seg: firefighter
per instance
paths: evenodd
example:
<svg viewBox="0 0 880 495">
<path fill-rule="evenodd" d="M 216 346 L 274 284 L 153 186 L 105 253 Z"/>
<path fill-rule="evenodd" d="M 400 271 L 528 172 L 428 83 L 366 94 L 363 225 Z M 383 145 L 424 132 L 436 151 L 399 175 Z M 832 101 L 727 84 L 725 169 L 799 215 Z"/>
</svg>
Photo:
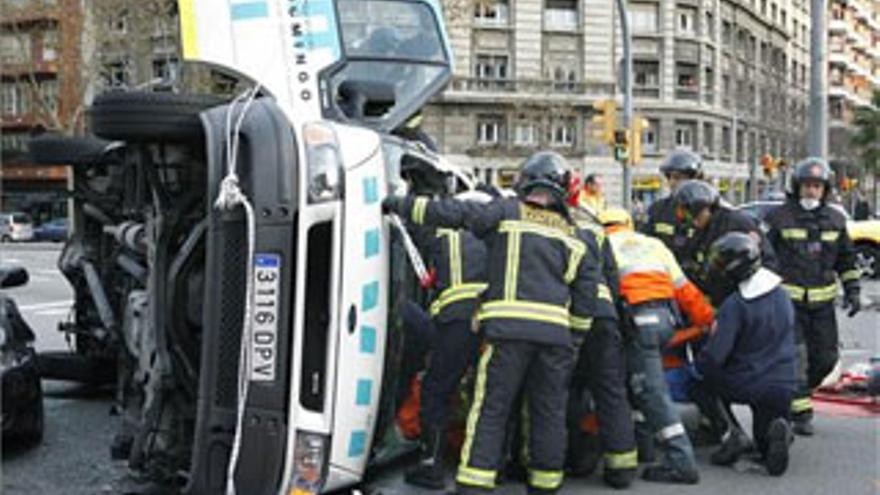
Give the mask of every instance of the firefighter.
<svg viewBox="0 0 880 495">
<path fill-rule="evenodd" d="M 758 240 L 762 250 L 762 264 L 771 269 L 775 269 L 775 257 L 769 243 L 764 239 L 759 226 L 755 220 L 747 214 L 722 203 L 718 191 L 706 182 L 690 179 L 679 186 L 673 198 L 676 218 L 694 231 L 687 243 L 684 258 L 679 257 L 679 262 L 690 280 L 694 282 L 710 299 L 713 305 L 717 307 L 735 287 L 730 281 L 709 277 L 707 268 L 706 255 L 712 243 L 726 233 L 733 231 L 749 233 Z"/>
<path fill-rule="evenodd" d="M 523 165 L 517 185 L 518 197 L 495 200 L 488 204 L 448 200 L 432 201 L 423 197 L 388 197 L 383 203 L 383 209 L 410 217 L 414 223 L 469 230 L 486 242 L 488 251 L 488 289 L 484 292 L 477 317 L 487 344 L 479 363 L 473 404 L 470 412 L 456 480 L 458 494 L 492 493 L 502 463 L 506 424 L 513 403 L 521 389 L 525 392 L 530 427 L 528 488 L 530 493 L 556 493 L 562 483 L 566 441 L 565 415 L 569 380 L 575 360 L 576 346 L 590 326 L 592 317 L 615 318 L 608 288 L 601 281 L 599 261 L 592 257 L 596 249 L 587 237 L 581 237 L 568 216 L 565 203 L 569 172 L 564 159 L 556 153 L 540 152 L 531 156 Z"/>
<path fill-rule="evenodd" d="M 699 179 L 702 175 L 702 160 L 699 154 L 685 150 L 674 150 L 667 155 L 660 166 L 660 171 L 666 179 L 670 192 L 668 196 L 654 201 L 648 209 L 648 220 L 642 229 L 643 233 L 656 237 L 662 241 L 676 256 L 679 261 L 686 258 L 685 250 L 688 239 L 692 234 L 692 228 L 678 221 L 676 217 L 673 197 L 680 184 L 691 179 Z"/>
<path fill-rule="evenodd" d="M 608 233 L 608 239 L 618 268 L 620 295 L 626 303 L 627 314 L 622 317 L 631 324 L 631 332 L 625 340 L 629 385 L 637 406 L 655 436 L 662 455 L 659 464 L 648 467 L 643 474 L 643 478 L 650 481 L 694 484 L 699 481 L 693 450 L 677 409 L 670 396 L 663 369 L 661 352 L 675 331 L 678 319 L 679 308 L 685 312 L 692 324 L 705 327 L 712 323 L 713 312 L 700 291 L 685 276 L 671 252 L 661 241 L 634 231 L 631 216 L 623 209 L 609 209 L 599 216 Z"/>
<path fill-rule="evenodd" d="M 622 337 L 619 327 L 619 319 L 595 318 L 579 352 L 573 377 L 569 405 L 569 470 L 574 473 L 585 475 L 594 470 L 598 459 L 592 452 L 585 452 L 591 448 L 590 435 L 583 431 L 584 417 L 580 414 L 585 402 L 591 399 L 595 409 L 604 464 L 603 481 L 613 488 L 628 488 L 635 477 L 638 461 L 631 407 L 626 394 L 626 370 Z M 602 262 L 603 281 L 611 290 L 612 299 L 617 309 L 618 279 L 614 256 L 598 218 L 578 207 L 575 201 L 576 207 L 571 209 L 573 219 L 584 234 L 593 238 L 600 251 L 596 255 Z"/>
<path fill-rule="evenodd" d="M 754 443 L 769 473 L 774 476 L 782 475 L 787 468 L 789 446 L 793 437 L 788 420 L 790 402 L 796 388 L 794 335 L 795 327 L 794 310 L 779 276 L 761 266 L 760 250 L 754 237 L 740 232 L 730 232 L 712 243 L 709 258 L 711 276 L 731 279 L 738 288 L 724 300 L 717 312 L 716 324 L 696 360 L 696 373 L 700 379 L 694 384 L 692 397 L 704 407 L 716 406 L 728 410 L 730 402 L 746 404 L 751 408 Z M 731 465 L 750 448 L 751 443 L 735 422 L 729 421 L 721 448 L 712 454 L 711 461 L 716 464 Z"/>
<path fill-rule="evenodd" d="M 811 393 L 833 369 L 838 359 L 838 334 L 834 303 L 837 292 L 837 277 L 843 285 L 845 306 L 849 308 L 848 316 L 853 317 L 860 309 L 859 271 L 855 267 L 855 252 L 846 228 L 846 219 L 842 213 L 826 203 L 831 187 L 831 172 L 825 161 L 819 158 L 807 158 L 795 167 L 787 200 L 784 204 L 771 211 L 765 219 L 769 227 L 768 237 L 780 259 L 780 273 L 795 305 L 797 325 L 796 339 L 798 350 L 799 390 L 792 404 L 795 433 L 802 435 L 813 435 Z"/>
<path fill-rule="evenodd" d="M 600 174 L 593 173 L 588 175 L 584 180 L 582 188 L 578 198 L 579 207 L 589 212 L 593 217 L 597 217 L 608 205 L 604 196 L 603 185 L 603 180 Z"/>
<path fill-rule="evenodd" d="M 475 359 L 480 340 L 472 328 L 472 319 L 475 314 L 479 297 L 486 286 L 486 249 L 484 243 L 467 230 L 437 229 L 427 260 L 434 271 L 433 294 L 429 309 L 433 324 L 436 329 L 431 350 L 430 363 L 422 383 L 420 412 L 422 431 L 422 456 L 419 464 L 405 473 L 405 479 L 408 483 L 430 489 L 442 489 L 445 485 L 443 458 L 450 398 L 456 390 L 465 371 Z M 456 195 L 457 199 L 487 203 L 492 200 L 488 194 L 474 191 Z"/>
</svg>

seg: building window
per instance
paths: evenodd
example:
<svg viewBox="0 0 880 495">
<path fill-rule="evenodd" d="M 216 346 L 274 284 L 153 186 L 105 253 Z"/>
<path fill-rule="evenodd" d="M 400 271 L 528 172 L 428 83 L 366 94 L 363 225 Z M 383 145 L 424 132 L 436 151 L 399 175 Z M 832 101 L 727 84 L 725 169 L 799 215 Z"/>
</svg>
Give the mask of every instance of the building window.
<svg viewBox="0 0 880 495">
<path fill-rule="evenodd" d="M 642 144 L 643 152 L 648 153 L 657 153 L 659 150 L 659 121 L 655 119 L 648 119 L 648 127 L 642 132 Z"/>
<path fill-rule="evenodd" d="M 174 81 L 177 79 L 179 64 L 178 60 L 174 57 L 167 57 L 159 59 L 154 59 L 152 63 L 152 74 L 153 78 L 161 79 L 164 81 Z"/>
<path fill-rule="evenodd" d="M 0 136 L 0 147 L 4 156 L 8 154 L 15 154 L 27 151 L 28 134 L 24 133 L 3 132 Z"/>
<path fill-rule="evenodd" d="M 703 32 L 708 38 L 713 39 L 715 38 L 715 25 L 714 16 L 711 12 L 707 11 L 705 14 Z"/>
<path fill-rule="evenodd" d="M 40 96 L 46 108 L 51 112 L 57 112 L 59 99 L 59 87 L 57 79 L 50 79 L 41 82 L 39 86 L 40 90 Z"/>
<path fill-rule="evenodd" d="M 503 119 L 498 116 L 482 116 L 478 118 L 477 127 L 477 144 L 485 146 L 497 145 L 502 141 L 503 127 Z"/>
<path fill-rule="evenodd" d="M 570 147 L 574 145 L 575 139 L 575 126 L 574 119 L 568 118 L 554 120 L 551 126 L 551 130 L 550 141 L 553 146 L 564 147 Z"/>
<path fill-rule="evenodd" d="M 648 97 L 655 98 L 659 97 L 660 90 L 659 77 L 659 62 L 655 61 L 634 61 L 633 67 L 634 71 L 634 94 L 638 97 Z"/>
<path fill-rule="evenodd" d="M 507 0 L 487 0 L 474 2 L 475 9 L 474 14 L 474 18 L 479 24 L 488 25 L 507 25 L 509 21 L 509 9 Z"/>
<path fill-rule="evenodd" d="M 17 115 L 19 112 L 19 100 L 20 98 L 18 85 L 13 83 L 2 83 L 0 86 L 0 114 L 5 115 Z"/>
<path fill-rule="evenodd" d="M 676 34 L 683 36 L 694 36 L 696 33 L 696 10 L 692 8 L 679 7 L 676 11 Z"/>
<path fill-rule="evenodd" d="M 729 156 L 732 150 L 732 139 L 731 130 L 728 126 L 723 126 L 721 133 L 721 148 L 722 154 Z"/>
<path fill-rule="evenodd" d="M 715 98 L 715 75 L 713 67 L 704 67 L 703 89 L 704 99 L 708 104 L 714 104 Z"/>
<path fill-rule="evenodd" d="M 116 34 L 126 34 L 128 30 L 128 17 L 129 15 L 127 10 L 121 10 L 115 15 L 109 16 L 107 20 L 108 26 L 108 32 Z"/>
<path fill-rule="evenodd" d="M 476 55 L 475 75 L 478 79 L 485 80 L 504 80 L 508 79 L 508 56 L 504 55 Z"/>
<path fill-rule="evenodd" d="M 784 29 L 787 25 L 787 13 L 785 9 L 781 9 L 780 16 L 780 23 L 783 27 Z"/>
<path fill-rule="evenodd" d="M 697 66 L 692 64 L 676 63 L 675 69 L 676 87 L 676 99 L 682 99 L 693 100 L 698 98 L 698 79 L 699 75 Z"/>
<path fill-rule="evenodd" d="M 570 92 L 577 90 L 576 83 L 578 78 L 577 77 L 576 70 L 569 67 L 565 67 L 557 66 L 553 71 L 554 89 L 558 91 L 566 91 Z"/>
<path fill-rule="evenodd" d="M 577 0 L 545 0 L 544 21 L 544 28 L 548 30 L 570 31 L 577 30 L 578 26 L 578 11 Z"/>
<path fill-rule="evenodd" d="M 657 4 L 635 3 L 631 3 L 630 8 L 631 22 L 633 33 L 656 33 L 658 30 L 658 8 Z"/>
<path fill-rule="evenodd" d="M 732 44 L 733 40 L 733 28 L 731 22 L 727 21 L 722 21 L 722 43 L 726 48 L 730 48 Z"/>
<path fill-rule="evenodd" d="M 109 63 L 105 65 L 104 74 L 105 84 L 109 87 L 124 87 L 128 85 L 130 77 L 129 70 L 129 64 L 127 59 L 123 59 Z"/>
<path fill-rule="evenodd" d="M 5 34 L 0 36 L 0 63 L 9 64 L 14 64 L 25 63 L 31 60 L 31 45 L 29 37 L 23 35 Z"/>
<path fill-rule="evenodd" d="M 702 140 L 702 144 L 701 153 L 712 153 L 714 150 L 714 128 L 711 123 L 705 122 L 703 123 Z"/>
<path fill-rule="evenodd" d="M 682 148 L 691 149 L 694 147 L 694 141 L 696 132 L 696 123 L 688 121 L 676 121 L 675 126 L 675 145 Z"/>
<path fill-rule="evenodd" d="M 518 146 L 533 146 L 537 144 L 537 133 L 535 123 L 521 122 L 516 124 L 514 132 L 514 144 Z"/>
<path fill-rule="evenodd" d="M 771 19 L 773 23 L 777 22 L 777 6 L 774 2 L 771 6 Z"/>
<path fill-rule="evenodd" d="M 41 49 L 42 53 L 42 60 L 48 62 L 56 60 L 58 56 L 59 38 L 57 29 L 48 29 L 42 32 L 42 45 Z"/>
<path fill-rule="evenodd" d="M 761 0 L 761 3 L 760 12 L 762 16 L 766 16 L 767 14 L 767 0 Z"/>
</svg>

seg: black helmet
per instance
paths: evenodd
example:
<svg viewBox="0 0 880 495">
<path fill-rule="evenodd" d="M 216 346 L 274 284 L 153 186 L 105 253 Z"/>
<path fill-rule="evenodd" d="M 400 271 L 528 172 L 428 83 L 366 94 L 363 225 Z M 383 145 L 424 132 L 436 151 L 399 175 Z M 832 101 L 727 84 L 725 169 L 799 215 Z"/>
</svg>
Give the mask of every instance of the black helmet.
<svg viewBox="0 0 880 495">
<path fill-rule="evenodd" d="M 703 208 L 716 206 L 720 200 L 720 196 L 717 190 L 706 182 L 698 180 L 688 180 L 681 185 L 674 194 L 673 199 L 676 211 L 682 211 L 683 215 L 691 218 L 696 217 Z"/>
<path fill-rule="evenodd" d="M 551 193 L 558 204 L 565 205 L 571 172 L 564 157 L 555 152 L 543 151 L 535 153 L 528 158 L 522 166 L 516 188 L 521 197 L 525 197 L 536 189 L 542 189 Z"/>
<path fill-rule="evenodd" d="M 802 182 L 810 180 L 820 181 L 824 184 L 823 201 L 826 199 L 832 186 L 832 173 L 830 168 L 824 159 L 817 157 L 809 157 L 797 163 L 791 177 L 791 183 L 790 194 L 795 198 L 799 198 L 800 194 L 800 186 Z"/>
<path fill-rule="evenodd" d="M 757 239 L 752 235 L 741 232 L 729 232 L 718 239 L 711 245 L 708 256 L 710 276 L 714 275 L 738 283 L 749 278 L 761 267 L 761 254 Z"/>
<path fill-rule="evenodd" d="M 699 154 L 686 150 L 674 150 L 667 155 L 660 166 L 660 171 L 664 176 L 668 176 L 673 172 L 678 172 L 688 176 L 690 178 L 699 178 L 702 174 L 702 160 Z"/>
</svg>

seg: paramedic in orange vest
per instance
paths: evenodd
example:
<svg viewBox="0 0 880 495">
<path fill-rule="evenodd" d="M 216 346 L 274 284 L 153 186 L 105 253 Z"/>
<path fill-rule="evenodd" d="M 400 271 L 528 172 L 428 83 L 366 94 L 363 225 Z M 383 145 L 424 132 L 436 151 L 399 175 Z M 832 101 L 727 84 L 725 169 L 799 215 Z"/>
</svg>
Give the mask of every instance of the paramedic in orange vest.
<svg viewBox="0 0 880 495">
<path fill-rule="evenodd" d="M 618 267 L 619 289 L 627 308 L 621 319 L 630 326 L 625 345 L 626 349 L 628 382 L 634 398 L 634 406 L 641 411 L 662 455 L 658 464 L 648 467 L 642 474 L 647 481 L 695 484 L 699 479 L 692 446 L 670 395 L 663 370 L 661 352 L 675 331 L 679 313 L 676 304 L 686 314 L 693 325 L 708 327 L 713 321 L 713 311 L 701 292 L 685 276 L 671 251 L 659 240 L 634 231 L 631 217 L 624 209 L 610 208 L 601 213 L 600 219 L 608 234 L 608 239 Z"/>
</svg>

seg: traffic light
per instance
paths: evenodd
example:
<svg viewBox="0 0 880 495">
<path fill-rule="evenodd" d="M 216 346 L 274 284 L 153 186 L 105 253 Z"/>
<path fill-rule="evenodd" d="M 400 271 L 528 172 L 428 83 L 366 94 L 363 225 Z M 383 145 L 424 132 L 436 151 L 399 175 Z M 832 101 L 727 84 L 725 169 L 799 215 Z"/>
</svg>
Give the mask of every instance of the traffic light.
<svg viewBox="0 0 880 495">
<path fill-rule="evenodd" d="M 760 161 L 761 167 L 762 165 L 764 175 L 769 178 L 773 176 L 776 168 L 776 160 L 769 154 L 765 154 L 761 156 Z"/>
<path fill-rule="evenodd" d="M 613 145 L 615 142 L 615 131 L 617 127 L 617 105 L 615 100 L 611 99 L 607 99 L 594 102 L 592 106 L 596 111 L 597 109 L 600 113 L 592 117 L 592 122 L 601 127 L 596 134 L 604 144 Z"/>
<path fill-rule="evenodd" d="M 629 161 L 630 165 L 637 165 L 643 160 L 642 151 L 642 134 L 650 125 L 647 119 L 637 116 L 636 116 L 632 123 L 632 128 L 630 132 L 630 152 Z"/>
<path fill-rule="evenodd" d="M 623 162 L 623 161 L 627 161 L 629 154 L 629 131 L 624 129 L 618 129 L 613 131 L 614 143 L 614 156 L 615 160 Z"/>
</svg>

